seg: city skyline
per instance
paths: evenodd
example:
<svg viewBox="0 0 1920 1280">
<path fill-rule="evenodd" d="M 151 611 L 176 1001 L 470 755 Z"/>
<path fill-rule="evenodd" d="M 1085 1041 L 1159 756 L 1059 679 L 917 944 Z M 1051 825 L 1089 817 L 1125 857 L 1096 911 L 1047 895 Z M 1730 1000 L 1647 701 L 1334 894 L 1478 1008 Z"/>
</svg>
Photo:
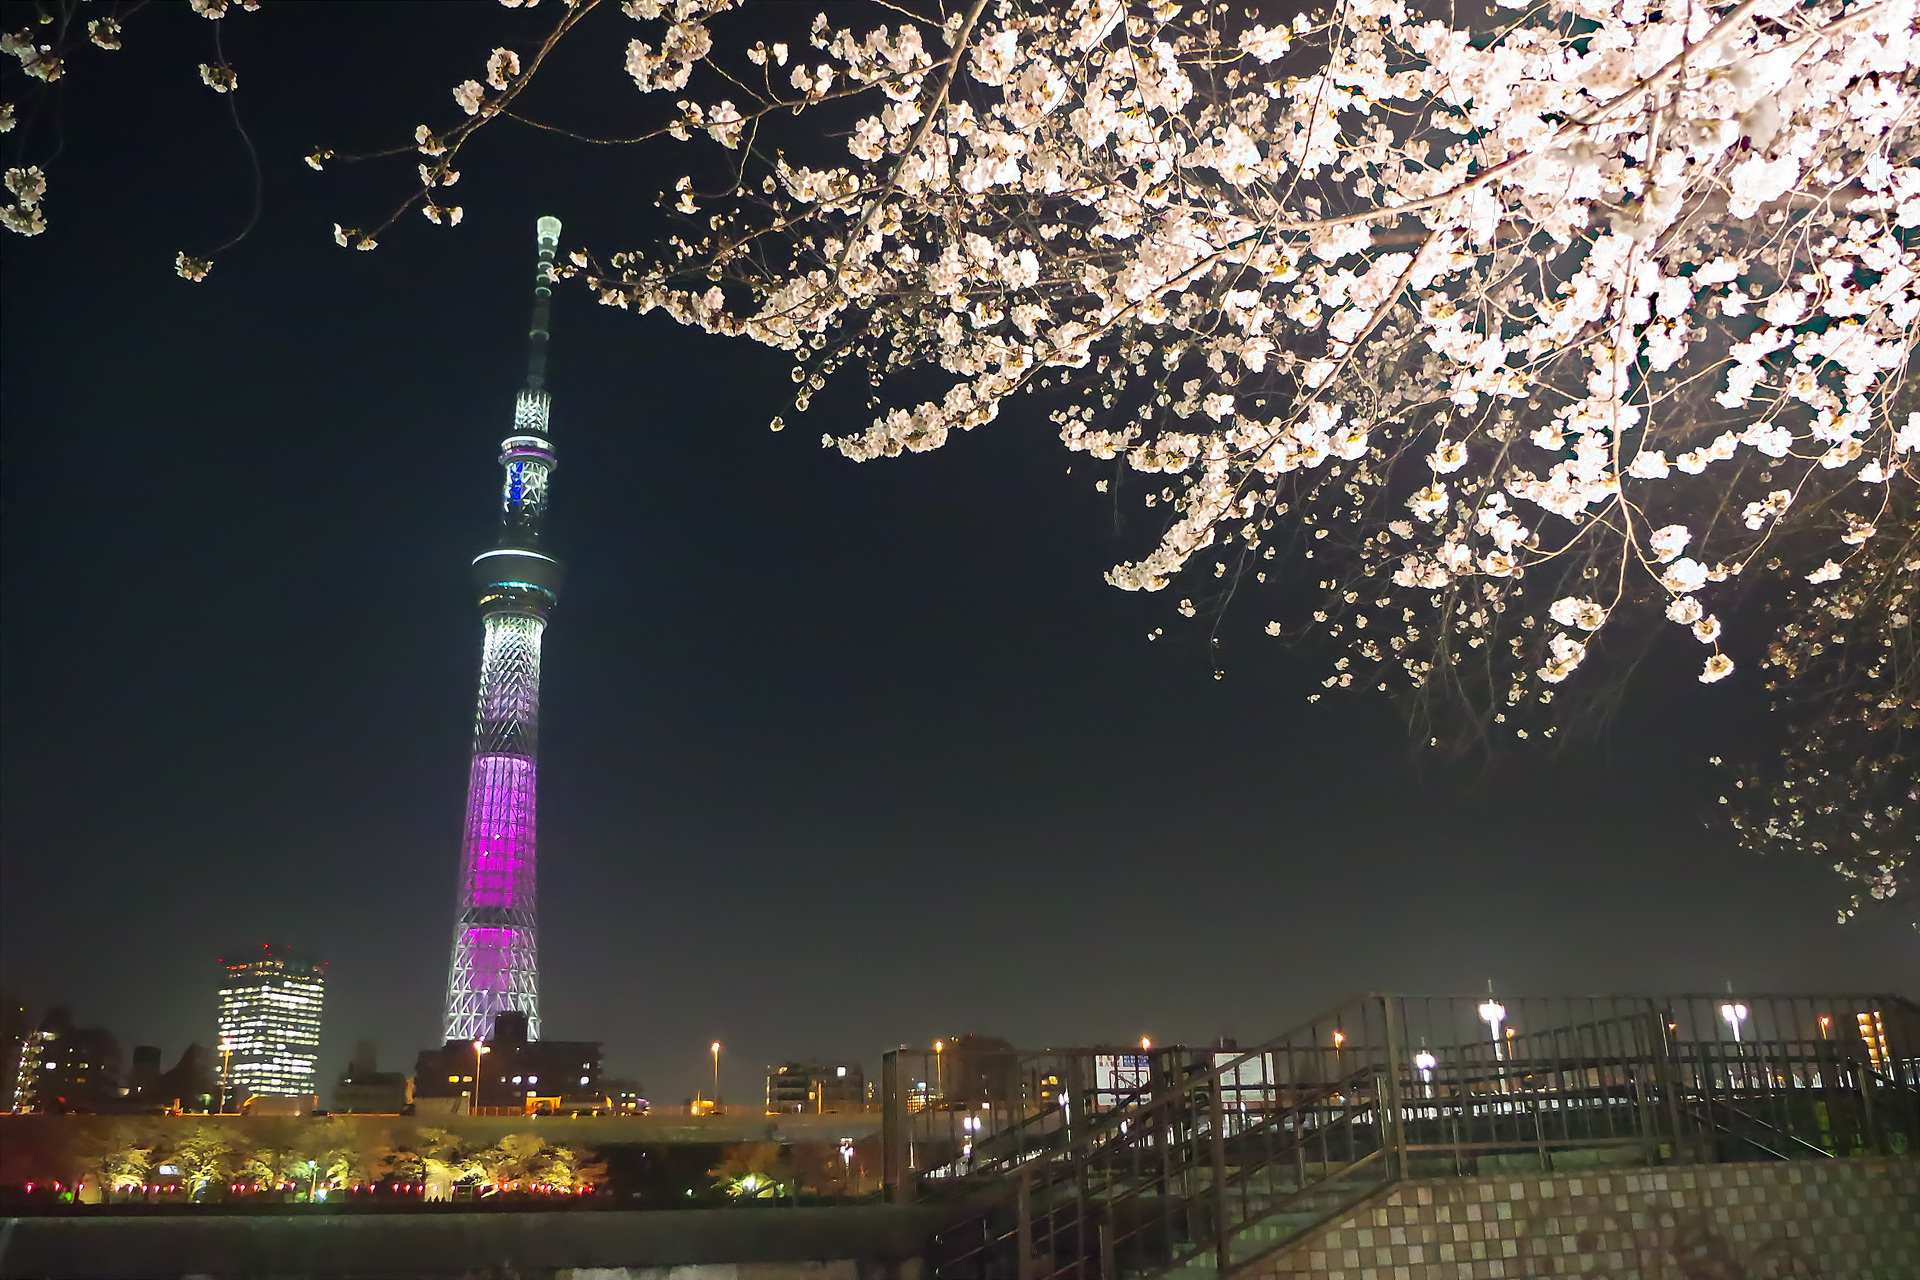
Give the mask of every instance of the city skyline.
<svg viewBox="0 0 1920 1280">
<path fill-rule="evenodd" d="M 710 1041 L 724 1042 L 723 1093 L 758 1097 L 765 1064 L 795 1058 L 875 1062 L 880 1049 L 966 1028 L 1024 1043 L 1255 1040 L 1363 990 L 1513 991 L 1914 988 L 1913 937 L 1901 904 L 1835 929 L 1835 888 L 1820 867 L 1740 855 L 1715 819 L 1714 744 L 1766 722 L 1671 709 L 1695 685 L 1696 654 L 1657 651 L 1601 736 L 1555 753 L 1461 766 L 1419 756 L 1385 702 L 1312 703 L 1327 657 L 1275 656 L 1251 614 L 1182 629 L 1167 599 L 1113 592 L 1116 510 L 1032 423 L 983 426 L 936 457 L 853 464 L 818 446 L 819 433 L 866 420 L 861 404 L 831 402 L 769 434 L 792 389 L 786 360 L 609 308 L 561 284 L 569 603 L 542 680 L 543 1036 L 605 1040 L 610 1067 L 671 1101 L 707 1086 Z M 172 275 L 173 255 L 243 217 L 247 192 L 222 103 L 192 76 L 205 24 L 168 26 L 73 99 L 48 232 L 5 245 L 3 346 L 5 709 L 0 970 L 39 1005 L 69 1004 L 131 1045 L 205 1036 L 208 960 L 233 936 L 293 940 L 330 958 L 323 1079 L 366 1037 L 404 1059 L 444 1032 L 449 880 L 456 878 L 473 704 L 473 601 L 463 567 L 498 525 L 479 498 L 500 476 L 479 442 L 505 411 L 530 221 L 549 211 L 567 222 L 562 247 L 615 244 L 631 231 L 631 184 L 502 130 L 465 170 L 461 227 L 397 224 L 376 253 L 337 249 L 329 224 L 385 195 L 297 162 L 318 140 L 406 133 L 447 95 L 382 90 L 344 110 L 329 85 L 367 57 L 328 5 L 234 24 L 268 197 L 260 229 L 197 287 Z M 444 33 L 425 7 L 394 10 L 384 34 L 394 56 L 444 58 Z M 291 57 L 245 46 L 269 17 Z"/>
</svg>

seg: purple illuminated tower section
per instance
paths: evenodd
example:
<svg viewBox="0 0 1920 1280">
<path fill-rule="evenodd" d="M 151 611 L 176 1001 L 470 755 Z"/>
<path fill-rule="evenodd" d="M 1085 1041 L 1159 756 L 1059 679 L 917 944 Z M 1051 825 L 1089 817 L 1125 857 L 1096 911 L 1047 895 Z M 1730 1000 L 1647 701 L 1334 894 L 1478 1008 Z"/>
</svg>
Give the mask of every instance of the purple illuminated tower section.
<svg viewBox="0 0 1920 1280">
<path fill-rule="evenodd" d="M 513 431 L 502 443 L 502 524 L 498 545 L 472 561 L 484 630 L 477 713 L 463 836 L 458 907 L 448 984 L 445 1029 L 449 1042 L 491 1036 L 495 1015 L 509 1010 L 526 1014 L 530 1037 L 539 1032 L 536 897 L 536 782 L 541 638 L 561 585 L 561 564 L 541 549 L 542 524 L 556 455 L 550 438 L 545 366 L 554 257 L 561 228 L 558 218 L 542 217 L 537 223 L 538 253 L 527 384 L 518 396 Z"/>
</svg>

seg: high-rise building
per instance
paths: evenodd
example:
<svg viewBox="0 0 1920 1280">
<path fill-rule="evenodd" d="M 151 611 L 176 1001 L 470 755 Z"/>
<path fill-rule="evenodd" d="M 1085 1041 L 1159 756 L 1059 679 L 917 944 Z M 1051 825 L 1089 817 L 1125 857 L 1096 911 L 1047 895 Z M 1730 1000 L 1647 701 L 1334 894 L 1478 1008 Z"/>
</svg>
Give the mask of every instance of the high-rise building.
<svg viewBox="0 0 1920 1280">
<path fill-rule="evenodd" d="M 240 1110 L 252 1097 L 305 1097 L 317 1094 L 317 1064 L 325 980 L 325 963 L 286 948 L 267 944 L 257 953 L 242 958 L 221 960 L 223 979 L 219 992 L 219 1075 L 223 1110 Z"/>
<path fill-rule="evenodd" d="M 526 386 L 518 393 L 512 433 L 502 442 L 502 522 L 497 545 L 474 559 L 473 572 L 483 624 L 478 703 L 465 816 L 457 909 L 444 1020 L 445 1040 L 470 1042 L 488 1034 L 500 1012 L 524 1013 L 531 1038 L 539 1034 L 536 906 L 536 762 L 541 640 L 547 617 L 557 601 L 562 573 L 560 562 L 541 549 L 542 529 L 556 457 L 550 434 L 545 365 L 554 259 L 561 223 L 544 216 L 537 223 L 538 251 Z"/>
</svg>

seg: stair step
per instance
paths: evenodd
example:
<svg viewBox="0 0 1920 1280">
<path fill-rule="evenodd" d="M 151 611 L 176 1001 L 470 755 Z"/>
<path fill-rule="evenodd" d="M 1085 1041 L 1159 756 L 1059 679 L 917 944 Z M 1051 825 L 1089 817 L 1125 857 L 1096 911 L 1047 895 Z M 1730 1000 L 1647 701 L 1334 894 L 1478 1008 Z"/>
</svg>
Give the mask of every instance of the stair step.
<svg viewBox="0 0 1920 1280">
<path fill-rule="evenodd" d="M 1213 1257 L 1209 1254 L 1197 1259 L 1192 1260 L 1180 1266 L 1157 1274 L 1156 1280 L 1215 1280 L 1217 1272 Z"/>
</svg>

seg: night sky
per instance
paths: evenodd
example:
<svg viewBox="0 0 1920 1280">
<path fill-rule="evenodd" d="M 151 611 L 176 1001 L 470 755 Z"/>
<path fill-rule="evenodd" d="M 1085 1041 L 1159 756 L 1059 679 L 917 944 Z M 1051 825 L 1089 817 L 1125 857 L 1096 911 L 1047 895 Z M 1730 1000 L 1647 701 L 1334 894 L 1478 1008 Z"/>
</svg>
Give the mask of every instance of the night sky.
<svg viewBox="0 0 1920 1280">
<path fill-rule="evenodd" d="M 1258 612 L 1227 620 L 1218 682 L 1202 624 L 1102 584 L 1101 571 L 1152 539 L 1141 512 L 1122 526 L 1036 406 L 929 455 L 855 466 L 817 442 L 865 420 L 844 398 L 769 434 L 791 388 L 781 356 L 595 305 L 576 285 L 558 292 L 550 373 L 561 462 L 549 538 L 570 576 L 547 638 L 541 743 L 541 968 L 546 1035 L 606 1040 L 609 1067 L 674 1103 L 704 1081 L 710 1039 L 725 1041 L 725 1093 L 751 1102 L 769 1059 L 844 1055 L 875 1069 L 884 1048 L 974 1029 L 1023 1044 L 1261 1037 L 1363 990 L 1528 993 L 1903 989 L 1919 987 L 1910 910 L 1835 927 L 1839 883 L 1814 866 L 1742 857 L 1712 818 L 1717 781 L 1704 759 L 1747 730 L 1730 708 L 1753 684 L 1700 685 L 1656 666 L 1603 738 L 1562 756 L 1449 769 L 1417 758 L 1392 707 L 1359 695 L 1306 703 L 1332 655 L 1287 656 L 1257 634 Z M 4 239 L 4 855 L 0 947 L 7 987 L 167 1052 L 213 1038 L 215 957 L 272 939 L 329 959 L 324 1081 L 365 1037 L 403 1068 L 440 1030 L 480 633 L 465 566 L 495 536 L 496 454 L 520 379 L 535 215 L 564 218 L 563 248 L 617 249 L 644 226 L 663 176 L 643 156 L 496 128 L 464 158 L 464 225 L 441 231 L 412 214 L 371 254 L 336 249 L 329 224 L 365 225 L 405 194 L 412 162 L 316 175 L 299 158 L 316 144 L 372 147 L 457 118 L 447 92 L 497 44 L 543 28 L 549 8 L 276 4 L 224 24 L 266 184 L 260 227 L 197 287 L 174 277 L 175 251 L 205 252 L 246 221 L 251 180 L 243 143 L 193 65 L 211 58 L 211 25 L 172 5 L 130 23 L 124 52 L 77 58 L 64 84 L 45 236 Z M 640 118 L 618 60 L 632 24 L 599 14 L 536 108 L 614 132 Z"/>
</svg>

